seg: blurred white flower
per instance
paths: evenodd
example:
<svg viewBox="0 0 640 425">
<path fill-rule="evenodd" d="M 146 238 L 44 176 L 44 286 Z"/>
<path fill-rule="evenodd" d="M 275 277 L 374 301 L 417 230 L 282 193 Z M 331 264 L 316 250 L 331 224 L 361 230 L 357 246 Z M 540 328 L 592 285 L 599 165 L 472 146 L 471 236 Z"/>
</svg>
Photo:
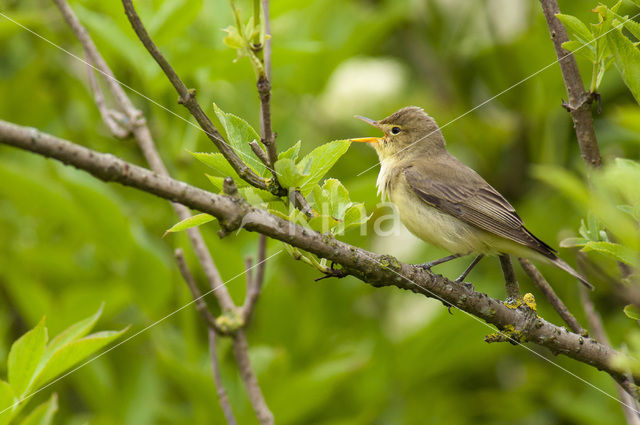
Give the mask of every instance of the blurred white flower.
<svg viewBox="0 0 640 425">
<path fill-rule="evenodd" d="M 328 116 L 337 119 L 351 118 L 354 114 L 363 114 L 369 111 L 377 111 L 381 105 L 392 103 L 396 96 L 402 95 L 406 80 L 406 71 L 401 63 L 391 58 L 365 58 L 361 57 L 347 60 L 338 66 L 329 79 L 326 89 L 321 98 L 321 104 L 324 111 Z"/>
</svg>

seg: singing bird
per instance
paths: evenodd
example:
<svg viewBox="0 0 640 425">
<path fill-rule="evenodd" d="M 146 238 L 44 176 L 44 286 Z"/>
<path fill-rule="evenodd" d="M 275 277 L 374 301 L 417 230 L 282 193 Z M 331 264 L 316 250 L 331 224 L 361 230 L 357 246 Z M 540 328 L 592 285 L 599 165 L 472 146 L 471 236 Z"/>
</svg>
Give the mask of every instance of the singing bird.
<svg viewBox="0 0 640 425">
<path fill-rule="evenodd" d="M 418 107 L 410 106 L 401 109 L 384 119 L 376 121 L 360 116 L 356 117 L 383 131 L 385 137 L 369 137 L 350 140 L 356 142 L 368 142 L 374 147 L 378 155 L 381 167 L 377 181 L 378 193 L 395 204 L 401 221 L 416 236 L 432 245 L 446 250 L 453 255 L 421 265 L 426 269 L 464 255 L 477 254 L 476 259 L 456 281 L 461 282 L 484 255 L 512 255 L 551 263 L 575 277 L 589 288 L 594 288 L 585 278 L 557 256 L 557 251 L 530 232 L 509 202 L 477 173 L 448 152 L 444 138 L 435 120 Z"/>
</svg>

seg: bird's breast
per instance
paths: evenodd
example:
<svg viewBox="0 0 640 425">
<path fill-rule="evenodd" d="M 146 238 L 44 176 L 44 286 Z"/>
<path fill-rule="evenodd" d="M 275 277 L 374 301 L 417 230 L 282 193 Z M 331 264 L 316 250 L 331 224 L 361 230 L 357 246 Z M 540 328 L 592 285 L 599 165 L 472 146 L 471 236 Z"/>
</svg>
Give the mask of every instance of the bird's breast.
<svg viewBox="0 0 640 425">
<path fill-rule="evenodd" d="M 430 244 L 453 253 L 465 254 L 470 253 L 491 253 L 492 249 L 486 242 L 486 233 L 468 224 L 449 214 L 443 212 L 427 204 L 416 195 L 402 176 L 398 176 L 394 183 L 389 184 L 390 189 L 388 193 L 389 199 L 396 207 L 400 219 L 407 229 L 419 238 Z"/>
</svg>

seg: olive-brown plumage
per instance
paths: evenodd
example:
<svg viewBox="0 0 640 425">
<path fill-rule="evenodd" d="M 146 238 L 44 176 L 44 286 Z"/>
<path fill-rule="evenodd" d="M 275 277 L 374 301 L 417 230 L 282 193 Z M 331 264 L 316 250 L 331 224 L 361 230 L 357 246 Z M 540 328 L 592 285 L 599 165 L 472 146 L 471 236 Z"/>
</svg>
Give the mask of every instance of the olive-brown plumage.
<svg viewBox="0 0 640 425">
<path fill-rule="evenodd" d="M 381 166 L 377 184 L 380 193 L 396 205 L 401 220 L 410 231 L 422 239 L 454 254 L 511 254 L 550 262 L 577 278 L 587 286 L 592 287 L 590 283 L 556 255 L 556 251 L 529 231 L 511 204 L 479 175 L 448 152 L 445 141 L 435 121 L 419 107 L 406 107 L 379 121 L 362 119 L 383 131 L 386 136 L 378 138 L 351 139 L 371 143 L 378 153 Z"/>
</svg>

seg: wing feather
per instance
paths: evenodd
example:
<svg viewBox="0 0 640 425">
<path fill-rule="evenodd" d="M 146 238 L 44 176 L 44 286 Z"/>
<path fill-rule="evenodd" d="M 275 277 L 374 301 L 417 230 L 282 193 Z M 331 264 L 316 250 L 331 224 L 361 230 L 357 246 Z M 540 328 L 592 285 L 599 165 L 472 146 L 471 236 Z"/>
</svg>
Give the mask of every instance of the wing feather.
<svg viewBox="0 0 640 425">
<path fill-rule="evenodd" d="M 422 162 L 410 164 L 405 168 L 403 173 L 407 182 L 416 195 L 428 204 L 465 222 L 486 231 L 529 247 L 552 259 L 556 257 L 555 250 L 528 231 L 510 203 L 474 171 L 467 167 L 452 156 L 450 161 L 433 161 L 426 165 Z"/>
</svg>

